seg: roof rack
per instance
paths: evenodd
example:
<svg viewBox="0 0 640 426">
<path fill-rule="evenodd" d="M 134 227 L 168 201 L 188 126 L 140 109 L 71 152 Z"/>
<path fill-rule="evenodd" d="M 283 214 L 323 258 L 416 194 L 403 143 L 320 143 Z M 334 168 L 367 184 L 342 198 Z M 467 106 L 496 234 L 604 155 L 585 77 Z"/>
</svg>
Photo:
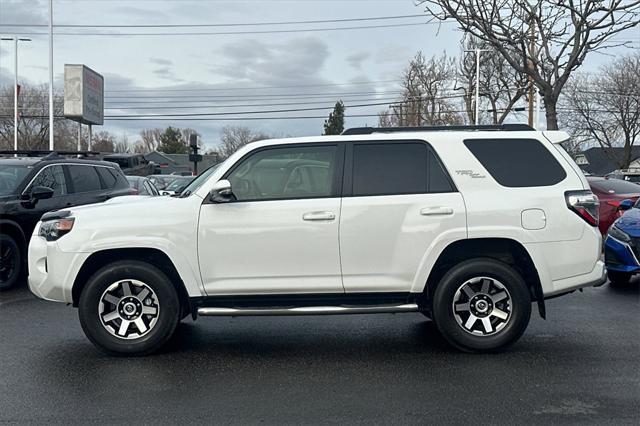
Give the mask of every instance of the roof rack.
<svg viewBox="0 0 640 426">
<path fill-rule="evenodd" d="M 341 135 L 363 135 L 375 133 L 417 132 L 448 131 L 534 131 L 534 128 L 526 124 L 517 123 L 515 124 L 485 125 L 462 125 L 440 126 L 428 126 L 406 127 L 364 127 L 350 128 L 343 131 Z"/>
<path fill-rule="evenodd" d="M 74 156 L 79 157 L 90 157 L 101 156 L 102 153 L 94 151 L 55 151 L 45 150 L 0 150 L 0 156 L 12 156 L 16 155 L 26 157 L 42 157 L 47 159 L 51 159 Z"/>
</svg>

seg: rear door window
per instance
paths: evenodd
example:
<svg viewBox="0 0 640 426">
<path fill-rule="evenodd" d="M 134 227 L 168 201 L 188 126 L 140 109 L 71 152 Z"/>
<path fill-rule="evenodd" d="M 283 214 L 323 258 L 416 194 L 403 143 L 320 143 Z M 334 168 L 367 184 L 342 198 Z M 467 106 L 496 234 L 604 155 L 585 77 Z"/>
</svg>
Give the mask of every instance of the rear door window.
<svg viewBox="0 0 640 426">
<path fill-rule="evenodd" d="M 566 178 L 566 172 L 551 153 L 538 140 L 532 139 L 466 139 L 464 144 L 498 183 L 506 187 L 534 187 L 555 185 Z"/>
<path fill-rule="evenodd" d="M 428 192 L 428 175 L 427 171 L 428 151 L 426 144 L 416 142 L 404 143 L 389 142 L 391 143 L 358 143 L 353 146 L 352 189 L 352 195 L 360 196 L 390 195 L 424 193 Z"/>
<path fill-rule="evenodd" d="M 71 179 L 74 192 L 78 193 L 98 191 L 102 190 L 100 179 L 98 173 L 94 167 L 87 165 L 70 165 L 68 166 L 69 175 Z"/>
</svg>

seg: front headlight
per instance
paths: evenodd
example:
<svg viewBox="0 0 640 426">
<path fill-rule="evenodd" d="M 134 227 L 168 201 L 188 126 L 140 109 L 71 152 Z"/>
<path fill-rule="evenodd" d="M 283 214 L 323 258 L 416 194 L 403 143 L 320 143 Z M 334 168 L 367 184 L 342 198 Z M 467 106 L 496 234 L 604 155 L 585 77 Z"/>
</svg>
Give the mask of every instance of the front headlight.
<svg viewBox="0 0 640 426">
<path fill-rule="evenodd" d="M 67 218 L 56 219 L 43 222 L 42 223 L 39 230 L 39 236 L 44 237 L 48 241 L 55 241 L 72 230 L 74 223 L 74 217 L 65 217 Z"/>
<path fill-rule="evenodd" d="M 609 228 L 608 235 L 620 241 L 628 243 L 632 241 L 631 240 L 630 236 L 623 231 L 618 228 L 614 225 Z"/>
</svg>

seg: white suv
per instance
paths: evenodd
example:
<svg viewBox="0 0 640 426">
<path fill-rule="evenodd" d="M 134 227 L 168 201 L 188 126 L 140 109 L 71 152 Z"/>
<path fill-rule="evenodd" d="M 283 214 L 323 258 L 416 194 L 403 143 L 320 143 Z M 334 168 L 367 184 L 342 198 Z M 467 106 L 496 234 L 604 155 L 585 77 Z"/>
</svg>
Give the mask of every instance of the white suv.
<svg viewBox="0 0 640 426">
<path fill-rule="evenodd" d="M 147 354 L 161 347 L 171 336 L 180 320 L 188 316 L 311 315 L 419 312 L 432 319 L 446 339 L 459 349 L 475 352 L 497 350 L 519 339 L 529 322 L 532 301 L 536 301 L 541 315 L 545 316 L 544 299 L 605 282 L 604 263 L 600 260 L 601 238 L 598 229 L 598 201 L 578 167 L 558 144 L 568 137 L 563 132 L 536 132 L 518 124 L 488 127 L 431 129 L 350 129 L 342 135 L 261 141 L 245 146 L 218 167 L 202 174 L 178 197 L 154 197 L 73 208 L 46 214 L 35 230 L 29 249 L 30 290 L 43 299 L 69 303 L 79 308 L 79 320 L 89 340 L 111 354 Z"/>
</svg>

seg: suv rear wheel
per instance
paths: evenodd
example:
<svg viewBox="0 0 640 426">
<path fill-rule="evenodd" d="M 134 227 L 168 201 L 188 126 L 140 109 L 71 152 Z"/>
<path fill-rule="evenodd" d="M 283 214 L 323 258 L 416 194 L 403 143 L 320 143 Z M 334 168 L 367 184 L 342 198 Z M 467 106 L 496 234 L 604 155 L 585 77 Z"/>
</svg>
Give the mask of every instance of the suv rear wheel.
<svg viewBox="0 0 640 426">
<path fill-rule="evenodd" d="M 12 236 L 0 234 L 0 290 L 6 290 L 14 286 L 18 281 L 24 270 L 23 258 L 21 248 Z"/>
<path fill-rule="evenodd" d="M 87 337 L 99 348 L 108 353 L 118 355 L 146 355 L 159 349 L 172 335 L 180 319 L 180 303 L 176 290 L 166 275 L 155 267 L 147 263 L 138 261 L 118 261 L 103 267 L 91 277 L 82 291 L 78 305 L 80 322 Z"/>
<path fill-rule="evenodd" d="M 491 259 L 475 259 L 460 263 L 446 273 L 436 288 L 432 305 L 433 318 L 439 330 L 448 342 L 461 350 L 469 352 L 489 352 L 504 348 L 515 342 L 523 333 L 529 322 L 531 311 L 531 297 L 526 284 L 518 272 L 508 265 Z"/>
</svg>

